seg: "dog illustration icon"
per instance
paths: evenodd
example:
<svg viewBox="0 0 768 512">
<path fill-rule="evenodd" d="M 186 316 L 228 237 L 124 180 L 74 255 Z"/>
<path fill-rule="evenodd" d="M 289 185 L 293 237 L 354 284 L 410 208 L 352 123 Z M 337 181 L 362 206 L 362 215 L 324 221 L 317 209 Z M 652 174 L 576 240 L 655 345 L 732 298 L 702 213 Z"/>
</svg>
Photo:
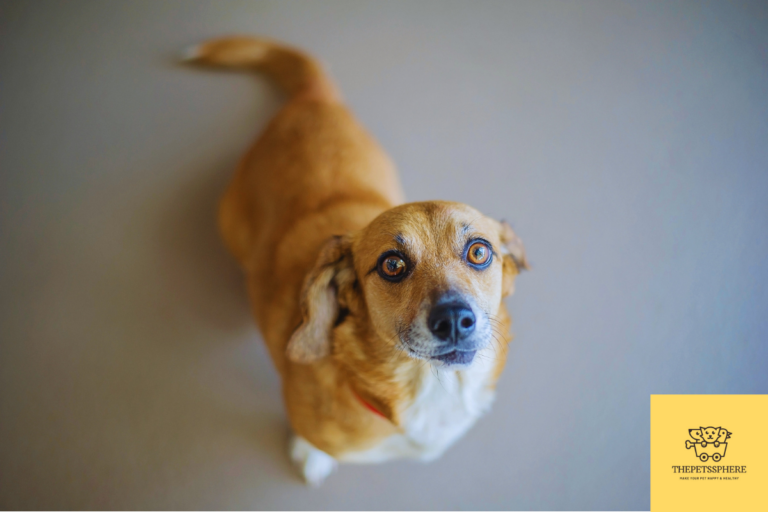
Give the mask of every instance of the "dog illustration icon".
<svg viewBox="0 0 768 512">
<path fill-rule="evenodd" d="M 694 448 L 694 452 L 701 461 L 705 462 L 710 458 L 716 462 L 720 461 L 725 455 L 727 446 L 727 439 L 731 438 L 731 433 L 724 428 L 720 427 L 702 427 L 695 429 L 689 429 L 689 435 L 695 441 L 686 440 L 686 449 Z"/>
</svg>

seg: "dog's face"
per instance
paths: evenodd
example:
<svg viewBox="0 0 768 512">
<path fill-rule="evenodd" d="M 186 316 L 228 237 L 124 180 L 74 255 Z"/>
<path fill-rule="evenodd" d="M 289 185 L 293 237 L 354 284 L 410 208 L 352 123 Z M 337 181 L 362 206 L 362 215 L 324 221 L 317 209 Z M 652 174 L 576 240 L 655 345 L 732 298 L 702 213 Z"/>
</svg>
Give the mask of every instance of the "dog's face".
<svg viewBox="0 0 768 512">
<path fill-rule="evenodd" d="M 462 204 L 428 202 L 401 206 L 384 213 L 366 228 L 353 246 L 356 273 L 360 278 L 370 320 L 380 339 L 394 344 L 413 357 L 448 364 L 471 364 L 476 352 L 490 344 L 494 334 L 494 322 L 503 294 L 503 266 L 506 249 L 502 243 L 499 223 Z"/>
<path fill-rule="evenodd" d="M 527 265 L 522 245 L 509 226 L 498 222 L 463 204 L 436 201 L 406 204 L 384 212 L 363 230 L 348 237 L 329 242 L 305 288 L 305 320 L 292 339 L 288 351 L 293 360 L 310 360 L 330 352 L 330 347 L 311 351 L 310 358 L 300 347 L 317 342 L 306 336 L 322 336 L 322 331 L 339 324 L 349 313 L 368 322 L 383 350 L 402 350 L 412 357 L 443 365 L 466 365 L 472 363 L 475 353 L 493 342 L 497 311 L 503 297 L 512 292 L 514 276 Z M 326 317 L 319 327 L 316 321 L 318 315 Z M 332 302 L 332 305 L 316 303 L 310 301 Z M 320 287 L 311 292 L 319 281 Z"/>
<path fill-rule="evenodd" d="M 701 427 L 702 437 L 703 440 L 709 442 L 713 442 L 717 440 L 719 436 L 719 428 L 711 427 Z"/>
</svg>

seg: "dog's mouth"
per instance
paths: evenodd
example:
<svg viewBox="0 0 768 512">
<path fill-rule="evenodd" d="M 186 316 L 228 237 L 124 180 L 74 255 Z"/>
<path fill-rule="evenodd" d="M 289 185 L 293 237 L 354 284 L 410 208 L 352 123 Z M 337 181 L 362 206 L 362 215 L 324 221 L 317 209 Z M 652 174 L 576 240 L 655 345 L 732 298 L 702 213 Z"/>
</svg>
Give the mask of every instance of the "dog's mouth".
<svg viewBox="0 0 768 512">
<path fill-rule="evenodd" d="M 477 353 L 482 347 L 468 347 L 461 349 L 455 348 L 436 353 L 420 353 L 412 348 L 409 344 L 405 344 L 408 352 L 411 356 L 420 359 L 430 361 L 437 361 L 446 366 L 461 365 L 468 365 L 472 363 Z"/>
<path fill-rule="evenodd" d="M 448 365 L 466 365 L 472 362 L 478 350 L 470 350 L 466 351 L 458 350 L 449 351 L 451 352 L 431 357 L 434 359 Z"/>
</svg>

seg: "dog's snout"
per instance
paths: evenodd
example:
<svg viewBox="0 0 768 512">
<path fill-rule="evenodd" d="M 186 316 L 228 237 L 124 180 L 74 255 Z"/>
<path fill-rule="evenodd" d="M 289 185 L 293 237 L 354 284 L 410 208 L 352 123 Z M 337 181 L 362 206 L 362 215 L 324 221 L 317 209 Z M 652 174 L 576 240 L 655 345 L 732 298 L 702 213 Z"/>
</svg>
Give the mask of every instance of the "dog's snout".
<svg viewBox="0 0 768 512">
<path fill-rule="evenodd" d="M 474 330 L 476 322 L 475 316 L 471 309 L 465 304 L 461 303 L 449 303 L 434 307 L 427 321 L 430 330 L 439 340 L 456 342 L 469 336 Z"/>
</svg>

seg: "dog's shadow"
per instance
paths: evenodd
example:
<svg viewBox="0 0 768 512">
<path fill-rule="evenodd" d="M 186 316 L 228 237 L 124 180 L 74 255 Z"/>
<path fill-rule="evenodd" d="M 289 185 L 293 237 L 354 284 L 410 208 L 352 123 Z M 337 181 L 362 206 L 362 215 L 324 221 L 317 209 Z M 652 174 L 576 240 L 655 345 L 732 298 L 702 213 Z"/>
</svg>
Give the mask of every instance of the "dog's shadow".
<svg viewBox="0 0 768 512">
<path fill-rule="evenodd" d="M 176 443 L 209 443 L 208 457 L 219 466 L 229 464 L 255 468 L 267 466 L 279 474 L 269 477 L 299 483 L 286 455 L 288 427 L 280 396 L 280 383 L 251 314 L 243 273 L 232 256 L 228 253 L 218 232 L 216 218 L 219 201 L 236 168 L 240 156 L 247 148 L 243 147 L 239 153 L 219 157 L 216 164 L 201 163 L 185 172 L 175 172 L 175 176 L 184 175 L 183 179 L 166 188 L 155 219 L 151 219 L 154 245 L 162 282 L 158 284 L 162 294 L 169 326 L 162 330 L 171 335 L 155 340 L 162 344 L 171 361 L 177 361 L 183 382 L 177 384 L 186 390 L 180 398 L 181 416 L 193 416 L 192 425 L 184 425 L 188 436 L 176 437 Z M 270 105 L 266 104 L 255 117 L 255 121 L 266 120 Z M 189 378 L 190 374 L 206 375 L 206 378 Z M 230 458 L 220 450 L 227 446 Z M 268 481 L 251 483 L 252 484 L 268 485 Z M 241 457 L 251 457 L 246 463 Z"/>
<path fill-rule="evenodd" d="M 158 250 L 158 264 L 163 265 L 163 276 L 167 293 L 172 297 L 177 309 L 181 312 L 193 315 L 199 321 L 226 332 L 236 333 L 253 325 L 249 312 L 243 273 L 232 256 L 228 254 L 222 240 L 217 231 L 216 218 L 218 203 L 235 168 L 237 158 L 230 158 L 204 172 L 192 172 L 168 192 L 164 204 L 167 210 L 160 214 L 157 220 L 155 239 Z"/>
</svg>

